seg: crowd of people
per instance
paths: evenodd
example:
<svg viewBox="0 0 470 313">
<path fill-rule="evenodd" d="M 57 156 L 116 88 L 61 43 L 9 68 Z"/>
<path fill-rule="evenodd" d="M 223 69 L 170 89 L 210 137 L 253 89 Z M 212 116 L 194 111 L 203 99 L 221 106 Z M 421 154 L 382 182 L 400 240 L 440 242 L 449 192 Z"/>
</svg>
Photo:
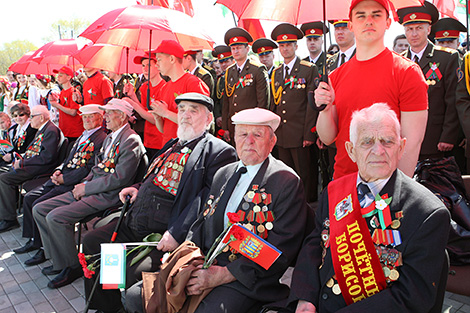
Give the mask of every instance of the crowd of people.
<svg viewBox="0 0 470 313">
<path fill-rule="evenodd" d="M 450 224 L 450 212 L 434 194 L 412 179 L 418 162 L 454 158 L 462 174 L 470 173 L 470 149 L 465 149 L 470 135 L 468 112 L 470 105 L 470 57 L 459 50 L 459 34 L 468 30 L 457 20 L 439 17 L 439 11 L 430 3 L 396 11 L 405 33 L 394 38 L 393 51 L 385 47 L 384 36 L 392 21 L 390 0 L 353 0 L 347 18 L 330 22 L 329 26 L 318 20 L 297 27 L 283 22 L 274 28 L 269 38 L 253 39 L 249 32 L 236 26 L 225 33 L 225 44 L 214 47 L 211 60 L 198 50 L 185 50 L 177 41 L 163 40 L 157 49 L 131 60 L 142 67 L 142 73 L 119 74 L 86 67 L 79 73 L 65 65 L 50 76 L 9 73 L 0 82 L 0 139 L 12 145 L 0 160 L 0 233 L 19 227 L 17 207 L 22 205 L 25 245 L 14 250 L 18 254 L 37 251 L 24 265 L 31 266 L 50 260 L 53 265 L 42 268 L 43 275 L 52 276 L 48 288 L 60 288 L 85 275 L 85 292 L 91 308 L 104 312 L 167 312 L 167 306 L 175 312 L 258 312 L 263 305 L 275 302 L 280 312 L 441 312 L 448 268 L 446 247 Z M 93 288 L 99 275 L 91 275 L 79 255 L 75 235 L 75 224 L 123 204 L 129 198 L 131 205 L 117 234 L 113 235 L 118 219 L 88 232 L 83 239 L 83 253 L 97 260 L 103 242 L 141 242 L 154 232 L 162 235 L 158 245 L 134 264 L 133 253 L 126 258 L 125 304 L 119 289 Z M 222 250 L 215 264 L 203 269 L 204 259 L 234 216 L 250 233 L 239 249 L 251 252 L 251 258 L 231 247 Z M 255 261 L 265 241 L 281 253 L 269 268 L 264 268 Z M 163 263 L 175 274 L 190 268 L 189 274 L 174 279 L 142 274 L 159 271 Z M 297 56 L 298 40 L 305 37 L 309 55 L 304 58 Z M 323 52 L 323 35 L 332 30 L 336 43 Z M 289 266 L 294 268 L 290 288 L 279 281 Z M 16 203 L 25 183 L 40 182 L 28 189 L 21 203 Z M 283 61 L 276 66 L 273 50 L 278 49 Z M 166 253 L 175 251 L 172 263 L 166 263 Z"/>
</svg>

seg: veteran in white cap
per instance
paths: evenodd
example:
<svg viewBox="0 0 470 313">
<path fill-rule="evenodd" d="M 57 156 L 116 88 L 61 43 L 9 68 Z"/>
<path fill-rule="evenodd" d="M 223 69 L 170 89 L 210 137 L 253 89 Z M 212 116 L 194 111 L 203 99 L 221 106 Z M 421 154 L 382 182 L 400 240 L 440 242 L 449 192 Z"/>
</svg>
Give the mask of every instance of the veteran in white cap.
<svg viewBox="0 0 470 313">
<path fill-rule="evenodd" d="M 92 167 L 90 172 L 81 182 L 74 185 L 72 190 L 37 204 L 33 208 L 33 216 L 38 226 L 41 238 L 44 246 L 45 258 L 51 259 L 53 265 L 42 269 L 42 273 L 47 276 L 58 275 L 47 284 L 50 289 L 58 288 L 69 284 L 84 275 L 77 256 L 74 234 L 74 225 L 83 218 L 120 204 L 118 194 L 124 187 L 128 187 L 134 183 L 139 164 L 146 159 L 144 147 L 140 138 L 130 127 L 128 122 L 132 115 L 132 107 L 127 101 L 119 99 L 113 99 L 103 106 L 89 105 L 80 108 L 83 117 L 100 115 L 99 109 L 103 110 L 107 128 L 111 131 L 105 139 L 95 159 L 96 164 Z"/>
<path fill-rule="evenodd" d="M 231 118 L 235 128 L 234 140 L 240 161 L 228 165 L 222 168 L 215 174 L 212 186 L 201 212 L 203 212 L 190 231 L 187 239 L 192 240 L 206 255 L 217 237 L 227 225 L 227 213 L 236 213 L 245 227 L 283 252 L 270 268 L 266 270 L 252 260 L 233 251 L 225 251 L 218 256 L 216 264 L 211 266 L 208 270 L 202 269 L 195 270 L 186 284 L 187 295 L 198 295 L 212 288 L 211 292 L 202 300 L 195 312 L 247 312 L 258 306 L 287 296 L 288 289 L 279 283 L 279 279 L 297 254 L 307 227 L 309 213 L 300 179 L 292 169 L 270 155 L 276 141 L 275 131 L 280 123 L 280 117 L 269 110 L 258 108 L 241 110 Z"/>
</svg>

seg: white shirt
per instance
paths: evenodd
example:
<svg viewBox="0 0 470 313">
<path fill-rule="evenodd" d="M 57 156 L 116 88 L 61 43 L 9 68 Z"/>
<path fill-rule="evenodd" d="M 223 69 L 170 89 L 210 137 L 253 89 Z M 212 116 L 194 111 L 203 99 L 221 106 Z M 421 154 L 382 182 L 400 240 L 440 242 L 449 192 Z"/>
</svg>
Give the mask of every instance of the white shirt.
<svg viewBox="0 0 470 313">
<path fill-rule="evenodd" d="M 81 136 L 77 141 L 80 143 L 87 140 L 88 138 L 98 130 L 102 127 L 100 125 L 99 127 L 89 130 L 84 130 Z"/>
<path fill-rule="evenodd" d="M 361 183 L 366 184 L 369 188 L 371 192 L 373 197 L 371 199 L 370 194 L 366 196 L 366 202 L 364 207 L 366 207 L 370 205 L 374 200 L 376 195 L 380 192 L 388 181 L 389 181 L 390 177 L 389 177 L 385 179 L 380 179 L 373 182 L 367 182 L 369 183 L 364 182 L 358 173 L 356 185 L 357 190 L 357 186 Z"/>
<path fill-rule="evenodd" d="M 111 133 L 111 140 L 109 144 L 105 147 L 105 151 L 104 156 L 107 156 L 110 151 L 110 150 L 116 139 L 116 138 L 123 129 L 127 124 L 126 122 L 122 127 L 115 131 Z"/>
<path fill-rule="evenodd" d="M 224 220 L 224 229 L 229 221 L 227 215 L 228 211 L 232 213 L 236 211 L 245 194 L 248 189 L 251 182 L 258 172 L 263 162 L 259 164 L 250 166 L 245 166 L 240 159 L 237 170 L 242 167 L 247 167 L 247 172 L 241 175 L 239 180 L 235 188 L 230 197 L 225 209 Z"/>
<path fill-rule="evenodd" d="M 284 76 L 285 76 L 286 70 L 286 65 L 288 68 L 288 72 L 289 76 L 291 72 L 297 59 L 297 56 L 296 56 L 287 64 L 284 63 L 283 70 L 283 72 Z M 285 78 L 287 77 L 285 77 L 283 77 Z"/>
<path fill-rule="evenodd" d="M 341 54 L 345 54 L 345 62 L 349 61 L 351 59 L 356 48 L 356 47 L 355 43 L 354 45 L 350 47 L 350 48 L 343 52 L 344 51 L 339 51 L 338 64 L 338 68 L 341 64 Z"/>
<path fill-rule="evenodd" d="M 248 59 L 249 58 L 247 58 L 244 63 L 240 66 L 239 67 L 237 62 L 236 64 L 238 72 L 242 72 L 241 71 L 244 67 Z"/>
<path fill-rule="evenodd" d="M 410 48 L 411 55 L 411 59 L 414 63 L 415 56 L 417 56 L 420 61 L 422 57 L 426 48 L 427 48 L 427 44 L 422 50 L 417 53 L 413 52 Z"/>
</svg>

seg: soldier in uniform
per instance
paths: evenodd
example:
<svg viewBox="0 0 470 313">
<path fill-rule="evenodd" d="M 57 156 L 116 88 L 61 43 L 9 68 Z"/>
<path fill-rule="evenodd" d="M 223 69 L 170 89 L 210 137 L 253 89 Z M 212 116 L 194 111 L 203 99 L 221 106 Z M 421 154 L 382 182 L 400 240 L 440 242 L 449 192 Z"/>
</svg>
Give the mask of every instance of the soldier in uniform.
<svg viewBox="0 0 470 313">
<path fill-rule="evenodd" d="M 123 91 L 124 87 L 128 82 L 132 84 L 133 84 L 133 81 L 131 76 L 127 74 L 123 74 L 123 75 L 116 73 L 112 72 L 108 72 L 109 77 L 113 83 L 114 98 L 122 99 L 125 95 Z"/>
<path fill-rule="evenodd" d="M 272 98 L 270 107 L 281 119 L 280 127 L 276 130 L 278 158 L 295 170 L 302 179 L 308 202 L 317 201 L 318 169 L 318 150 L 314 150 L 316 137 L 312 130 L 315 126 L 316 118 L 316 111 L 308 105 L 308 92 L 315 90 L 316 82 L 319 77 L 317 67 L 312 63 L 302 60 L 296 56 L 297 40 L 303 38 L 303 32 L 289 23 L 283 23 L 274 28 L 271 35 L 272 39 L 278 42 L 281 55 L 284 59 L 284 63 L 275 69 L 272 76 L 271 87 Z"/>
<path fill-rule="evenodd" d="M 458 79 L 459 63 L 459 53 L 455 50 L 436 46 L 427 39 L 431 29 L 431 25 L 437 21 L 439 14 L 435 6 L 426 1 L 424 6 L 404 8 L 397 11 L 399 22 L 405 27 L 405 34 L 410 45 L 409 49 L 403 54 L 419 65 L 424 75 L 428 88 L 428 116 L 426 129 L 419 156 L 419 160 L 430 158 L 442 158 L 458 144 L 459 124 L 455 103 L 456 98 L 455 94 Z"/>
<path fill-rule="evenodd" d="M 462 128 L 467 142 L 465 149 L 466 165 L 466 174 L 470 173 L 470 147 L 468 143 L 470 142 L 470 52 L 467 52 L 464 57 L 461 66 L 461 71 L 464 79 L 459 80 L 456 90 L 456 108 L 460 122 Z"/>
<path fill-rule="evenodd" d="M 326 53 L 322 51 L 323 45 L 323 35 L 329 32 L 329 28 L 321 22 L 312 22 L 301 25 L 301 29 L 305 35 L 309 54 L 304 60 L 312 63 L 316 65 L 320 74 L 320 76 L 324 75 L 326 58 Z"/>
<path fill-rule="evenodd" d="M 431 33 L 434 37 L 435 45 L 449 48 L 457 50 L 459 46 L 459 38 L 460 32 L 467 32 L 467 28 L 459 21 L 453 18 L 442 18 L 437 21 L 431 28 Z"/>
<path fill-rule="evenodd" d="M 183 68 L 190 73 L 201 79 L 207 86 L 209 88 L 211 97 L 212 97 L 214 90 L 214 79 L 210 72 L 200 65 L 196 58 L 198 51 L 194 50 L 188 50 L 184 52 L 183 63 Z"/>
<path fill-rule="evenodd" d="M 403 34 L 399 34 L 401 35 L 396 36 L 393 42 L 393 51 L 394 51 L 400 54 L 405 51 L 409 48 L 409 45 L 405 35 Z"/>
<path fill-rule="evenodd" d="M 232 55 L 236 63 L 228 67 L 225 74 L 225 92 L 223 96 L 222 117 L 222 129 L 225 130 L 224 136 L 225 140 L 233 142 L 234 127 L 229 121 L 234 114 L 242 110 L 249 108 L 258 107 L 267 108 L 269 104 L 269 91 L 267 79 L 267 71 L 265 66 L 248 58 L 248 53 L 250 49 L 248 43 L 253 41 L 252 37 L 246 30 L 236 27 L 227 31 L 224 38 L 225 42 L 231 49 Z"/>
<path fill-rule="evenodd" d="M 201 50 L 196 50 L 196 60 L 201 66 L 203 68 L 208 71 L 211 75 L 214 81 L 216 80 L 217 76 L 215 69 L 210 66 L 209 65 L 209 60 L 206 58 L 204 58 L 203 51 Z"/>
<path fill-rule="evenodd" d="M 355 55 L 356 49 L 355 38 L 353 32 L 348 28 L 349 21 L 348 19 L 330 21 L 334 27 L 334 32 L 335 40 L 341 50 L 331 56 L 327 61 L 327 67 L 328 73 L 332 71 L 343 64 L 351 59 Z"/>
<path fill-rule="evenodd" d="M 267 38 L 259 38 L 253 43 L 252 48 L 253 52 L 257 53 L 259 57 L 261 63 L 265 65 L 268 70 L 268 81 L 271 82 L 271 78 L 274 68 L 274 55 L 273 50 L 278 48 L 278 45 L 273 41 Z"/>
<path fill-rule="evenodd" d="M 222 74 L 217 78 L 215 90 L 213 99 L 214 101 L 214 116 L 215 120 L 216 132 L 218 138 L 223 138 L 222 119 L 222 115 L 223 97 L 225 90 L 225 72 L 228 67 L 234 63 L 230 47 L 225 45 L 216 46 L 212 52 L 212 55 L 217 58 L 220 65 Z M 222 132 L 222 134 L 218 135 Z"/>
</svg>

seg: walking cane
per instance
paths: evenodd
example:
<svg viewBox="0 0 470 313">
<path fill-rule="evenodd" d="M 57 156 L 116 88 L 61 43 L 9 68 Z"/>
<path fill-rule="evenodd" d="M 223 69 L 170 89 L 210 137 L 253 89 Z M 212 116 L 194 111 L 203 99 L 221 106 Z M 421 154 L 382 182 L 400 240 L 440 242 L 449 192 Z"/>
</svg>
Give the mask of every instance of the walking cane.
<svg viewBox="0 0 470 313">
<path fill-rule="evenodd" d="M 116 239 L 119 229 L 122 223 L 123 218 L 125 214 L 131 205 L 130 202 L 130 195 L 128 195 L 127 197 L 126 195 L 126 200 L 122 209 L 118 222 L 115 227 L 114 231 L 110 240 L 110 243 L 113 243 Z M 100 272 L 96 273 L 96 278 L 93 286 L 87 301 L 84 313 L 88 313 L 90 303 L 98 284 L 99 280 L 99 276 Z"/>
</svg>

